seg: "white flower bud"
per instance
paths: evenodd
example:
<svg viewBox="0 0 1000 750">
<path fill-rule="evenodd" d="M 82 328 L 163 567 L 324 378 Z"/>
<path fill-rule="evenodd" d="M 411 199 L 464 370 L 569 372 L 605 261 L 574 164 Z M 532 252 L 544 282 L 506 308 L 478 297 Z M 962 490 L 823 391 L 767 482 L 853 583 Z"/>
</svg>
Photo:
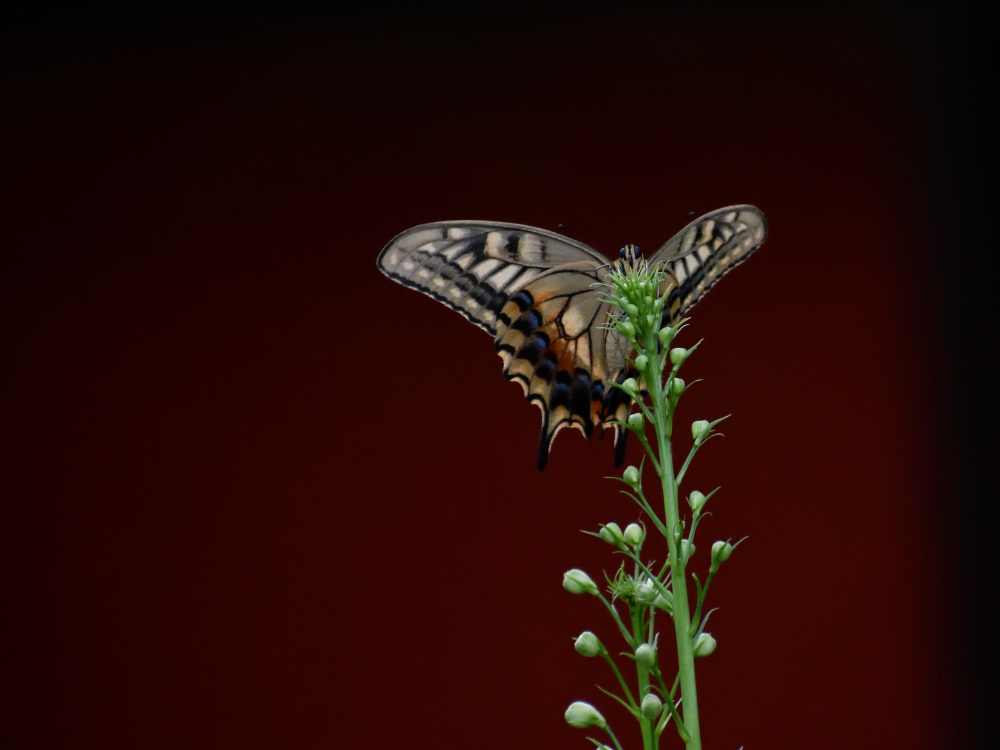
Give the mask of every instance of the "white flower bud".
<svg viewBox="0 0 1000 750">
<path fill-rule="evenodd" d="M 624 540 L 630 545 L 634 547 L 642 543 L 644 536 L 644 530 L 638 523 L 629 523 L 624 531 Z"/>
<path fill-rule="evenodd" d="M 688 504 L 695 513 L 699 513 L 703 508 L 707 501 L 707 497 L 699 491 L 695 490 L 690 493 L 688 500 Z"/>
<path fill-rule="evenodd" d="M 585 728 L 596 726 L 603 728 L 607 727 L 607 722 L 598 710 L 590 704 L 582 701 L 577 701 L 570 704 L 565 713 L 564 717 L 568 724 L 576 728 Z"/>
<path fill-rule="evenodd" d="M 692 435 L 694 439 L 695 445 L 700 445 L 703 441 L 711 432 L 711 427 L 709 422 L 705 420 L 699 420 L 692 423 Z"/>
<path fill-rule="evenodd" d="M 719 540 L 715 542 L 712 547 L 711 556 L 711 569 L 713 572 L 719 568 L 724 561 L 728 560 L 733 550 L 733 546 L 728 542 Z"/>
<path fill-rule="evenodd" d="M 688 350 L 684 348 L 679 347 L 671 349 L 670 354 L 670 359 L 673 365 L 677 365 L 681 364 L 685 360 L 688 355 Z"/>
<path fill-rule="evenodd" d="M 682 561 L 687 562 L 695 554 L 696 548 L 688 539 L 682 539 L 680 545 L 680 554 Z"/>
<path fill-rule="evenodd" d="M 637 487 L 639 485 L 641 477 L 638 469 L 633 464 L 624 469 L 623 476 L 624 481 L 633 487 Z"/>
<path fill-rule="evenodd" d="M 666 591 L 663 593 L 658 595 L 652 604 L 657 608 L 663 610 L 669 613 L 672 613 L 673 596 L 670 591 Z"/>
<path fill-rule="evenodd" d="M 656 648 L 647 643 L 642 643 L 636 650 L 635 655 L 636 661 L 645 668 L 650 670 L 656 668 L 657 658 Z"/>
<path fill-rule="evenodd" d="M 572 569 L 564 573 L 563 586 L 569 593 L 580 594 L 585 593 L 595 595 L 598 593 L 597 586 L 589 576 L 583 571 L 579 569 Z"/>
<path fill-rule="evenodd" d="M 602 527 L 599 533 L 601 539 L 614 546 L 620 546 L 624 541 L 623 533 L 617 523 L 611 522 Z"/>
<path fill-rule="evenodd" d="M 701 633 L 698 637 L 694 645 L 694 657 L 704 657 L 710 655 L 715 651 L 717 644 L 715 639 L 709 633 Z"/>
<path fill-rule="evenodd" d="M 635 379 L 630 377 L 625 380 L 621 385 L 622 389 L 631 395 L 637 394 L 638 389 L 638 385 Z"/>
<path fill-rule="evenodd" d="M 654 604 L 658 593 L 656 587 L 650 579 L 644 579 L 636 586 L 635 593 L 636 600 L 643 604 L 650 605 Z"/>
<path fill-rule="evenodd" d="M 663 705 L 661 700 L 653 693 L 648 693 L 643 699 L 641 703 L 641 711 L 644 717 L 649 720 L 654 720 L 663 711 Z"/>
<path fill-rule="evenodd" d="M 685 381 L 679 377 L 675 377 L 672 381 L 671 390 L 672 388 L 672 393 L 676 396 L 680 396 L 683 392 L 685 388 Z"/>
<path fill-rule="evenodd" d="M 574 647 L 577 652 L 586 657 L 592 657 L 602 653 L 603 647 L 596 635 L 590 631 L 585 631 L 577 637 L 574 643 Z"/>
</svg>

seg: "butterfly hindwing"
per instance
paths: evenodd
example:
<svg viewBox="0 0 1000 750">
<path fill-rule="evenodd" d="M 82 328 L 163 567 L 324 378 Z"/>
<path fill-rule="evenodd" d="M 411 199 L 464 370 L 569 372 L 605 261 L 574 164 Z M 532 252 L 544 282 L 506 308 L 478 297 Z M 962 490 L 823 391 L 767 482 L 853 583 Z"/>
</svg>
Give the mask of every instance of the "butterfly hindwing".
<svg viewBox="0 0 1000 750">
<path fill-rule="evenodd" d="M 598 265 L 595 261 L 582 261 L 547 270 L 520 287 L 510 298 L 500 313 L 494 347 L 503 360 L 505 377 L 522 385 L 527 400 L 541 408 L 542 420 L 538 459 L 539 468 L 544 468 L 554 436 L 565 426 L 576 427 L 589 439 L 594 429 L 609 418 L 609 398 L 616 403 L 610 414 L 615 417 L 623 394 L 619 391 L 612 392 L 606 384 L 608 377 L 625 366 L 627 345 L 620 335 L 605 328 L 610 307 L 600 286 L 606 275 L 607 264 Z M 620 441 L 620 453 L 624 451 L 623 433 L 620 427 L 616 433 L 616 445 Z M 629 409 L 625 403 L 624 417 Z"/>
</svg>

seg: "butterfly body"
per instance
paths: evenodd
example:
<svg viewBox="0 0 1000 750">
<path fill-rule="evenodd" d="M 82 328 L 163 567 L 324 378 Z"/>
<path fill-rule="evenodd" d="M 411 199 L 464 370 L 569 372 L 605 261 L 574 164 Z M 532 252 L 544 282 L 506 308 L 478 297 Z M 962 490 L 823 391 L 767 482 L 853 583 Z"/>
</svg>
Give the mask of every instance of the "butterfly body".
<svg viewBox="0 0 1000 750">
<path fill-rule="evenodd" d="M 521 225 L 482 221 L 442 222 L 417 226 L 396 236 L 380 253 L 377 266 L 390 278 L 442 302 L 494 336 L 495 349 L 503 361 L 505 378 L 521 383 L 526 399 L 540 407 L 543 419 L 538 458 L 539 470 L 545 465 L 553 438 L 565 426 L 575 427 L 589 438 L 597 427 L 613 427 L 616 431 L 616 466 L 624 460 L 626 430 L 607 421 L 626 421 L 631 403 L 621 390 L 607 384 L 637 376 L 629 361 L 631 346 L 619 333 L 606 327 L 612 310 L 604 284 L 613 268 L 644 263 L 661 266 L 664 276 L 661 292 L 669 294 L 664 314 L 668 323 L 680 318 L 722 275 L 762 243 L 767 231 L 762 214 L 753 206 L 735 206 L 715 211 L 692 222 L 645 261 L 634 245 L 626 246 L 614 262 L 582 243 L 549 231 Z"/>
</svg>

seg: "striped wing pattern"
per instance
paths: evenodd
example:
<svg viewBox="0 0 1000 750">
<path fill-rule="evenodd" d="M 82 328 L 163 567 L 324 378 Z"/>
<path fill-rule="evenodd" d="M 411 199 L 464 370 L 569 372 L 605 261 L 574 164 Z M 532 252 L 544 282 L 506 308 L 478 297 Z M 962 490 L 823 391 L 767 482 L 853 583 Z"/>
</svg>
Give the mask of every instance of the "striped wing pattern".
<svg viewBox="0 0 1000 750">
<path fill-rule="evenodd" d="M 763 214 L 753 206 L 743 205 L 720 209 L 697 219 L 679 232 L 654 253 L 649 260 L 651 265 L 661 264 L 673 277 L 676 286 L 667 301 L 675 318 L 681 317 L 726 273 L 749 256 L 766 238 L 766 224 Z"/>
<path fill-rule="evenodd" d="M 627 360 L 631 348 L 619 334 L 604 329 L 610 310 L 600 286 L 615 263 L 582 243 L 545 230 L 520 225 L 481 221 L 455 221 L 421 225 L 399 234 L 380 253 L 377 267 L 390 278 L 439 300 L 494 336 L 496 350 L 503 361 L 504 376 L 521 384 L 527 400 L 541 408 L 542 424 L 538 455 L 538 469 L 544 469 L 554 437 L 565 426 L 577 428 L 588 438 L 609 420 L 625 421 L 632 404 L 619 389 L 604 385 L 637 376 Z M 682 316 L 726 272 L 744 259 L 763 242 L 766 231 L 763 215 L 753 206 L 735 206 L 714 211 L 692 222 L 657 251 L 648 262 L 662 265 L 665 272 L 664 288 L 673 285 L 664 317 L 672 321 Z M 623 464 L 627 431 L 615 425 L 615 466 Z"/>
<path fill-rule="evenodd" d="M 595 266 L 607 263 L 607 259 L 595 251 L 573 240 L 541 229 L 491 222 L 456 221 L 422 225 L 403 232 L 389 243 L 378 258 L 378 268 L 393 280 L 422 292 L 452 308 L 489 333 L 496 335 L 497 315 L 511 293 L 546 269 L 588 259 Z"/>
</svg>

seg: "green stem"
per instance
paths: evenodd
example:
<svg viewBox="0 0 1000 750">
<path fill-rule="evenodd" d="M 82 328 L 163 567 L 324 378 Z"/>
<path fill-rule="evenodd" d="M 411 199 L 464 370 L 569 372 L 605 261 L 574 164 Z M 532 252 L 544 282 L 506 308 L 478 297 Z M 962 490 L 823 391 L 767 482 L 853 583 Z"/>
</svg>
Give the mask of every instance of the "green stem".
<svg viewBox="0 0 1000 750">
<path fill-rule="evenodd" d="M 638 715 L 643 741 L 643 750 L 656 750 L 658 745 L 654 724 L 639 711 Z M 642 613 L 643 606 L 637 603 L 631 607 L 634 643 L 637 645 L 645 642 Z M 640 704 L 649 691 L 649 670 L 636 659 L 636 664 L 638 683 L 638 693 Z"/>
<path fill-rule="evenodd" d="M 625 680 L 611 656 L 607 652 L 602 650 L 602 656 L 609 665 L 620 685 L 627 700 L 628 706 L 638 711 L 639 705 L 633 697 Z"/>
<path fill-rule="evenodd" d="M 673 405 L 665 392 L 661 373 L 656 373 L 657 377 L 650 383 L 660 464 L 662 471 L 660 475 L 664 499 L 665 524 L 668 530 L 667 539 L 670 565 L 672 570 L 673 614 L 677 647 L 679 672 L 683 702 L 681 716 L 688 737 L 686 743 L 688 750 L 701 750 L 700 728 L 694 664 L 693 641 L 690 632 L 691 621 L 687 587 L 686 561 L 682 559 L 680 547 L 681 528 L 678 500 L 678 488 L 673 469 L 670 444 Z M 656 351 L 656 342 L 654 337 L 647 345 L 647 350 Z"/>
</svg>

